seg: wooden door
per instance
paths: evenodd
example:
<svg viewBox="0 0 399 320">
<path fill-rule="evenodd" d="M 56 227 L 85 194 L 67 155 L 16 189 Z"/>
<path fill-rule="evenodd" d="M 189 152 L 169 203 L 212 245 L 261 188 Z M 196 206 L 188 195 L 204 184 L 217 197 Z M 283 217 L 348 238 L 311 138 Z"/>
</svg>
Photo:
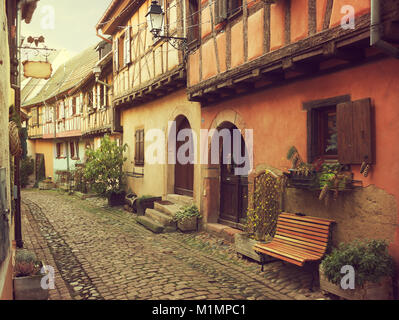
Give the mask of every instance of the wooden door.
<svg viewBox="0 0 399 320">
<path fill-rule="evenodd" d="M 223 146 L 220 154 L 222 155 L 221 160 L 220 201 L 220 215 L 219 222 L 241 229 L 244 227 L 248 202 L 248 175 L 235 175 L 235 168 L 242 166 L 234 163 L 234 159 L 231 160 L 232 164 L 223 163 Z M 243 138 L 241 136 L 241 149 L 243 155 L 244 153 L 245 143 Z M 231 146 L 232 154 L 234 154 L 233 143 L 231 140 Z M 232 129 L 230 129 L 231 137 L 233 137 Z M 219 145 L 223 145 L 221 142 Z"/>
<path fill-rule="evenodd" d="M 192 163 L 182 164 L 177 160 L 175 166 L 175 194 L 186 195 L 192 197 L 193 195 L 194 166 Z M 177 130 L 177 135 L 181 130 L 186 129 L 191 129 L 190 125 L 187 119 L 188 118 L 184 118 L 178 126 Z M 176 154 L 180 147 L 188 141 L 190 137 L 186 137 L 186 141 L 176 141 Z M 190 150 L 194 150 L 193 145 L 192 145 Z M 193 143 L 193 139 L 191 137 L 190 141 Z M 188 150 L 186 153 L 186 157 L 188 157 Z"/>
</svg>

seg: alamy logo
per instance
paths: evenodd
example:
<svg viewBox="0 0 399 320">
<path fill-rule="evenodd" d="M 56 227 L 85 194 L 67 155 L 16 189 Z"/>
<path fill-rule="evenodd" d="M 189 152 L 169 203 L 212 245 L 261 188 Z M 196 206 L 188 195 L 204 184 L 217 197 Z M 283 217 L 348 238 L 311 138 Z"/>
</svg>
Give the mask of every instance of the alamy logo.
<svg viewBox="0 0 399 320">
<path fill-rule="evenodd" d="M 245 129 L 243 133 L 240 129 L 213 129 L 209 130 L 205 129 L 201 129 L 199 138 L 194 130 L 190 129 L 181 129 L 178 133 L 175 120 L 168 123 L 168 133 L 167 148 L 166 145 L 165 132 L 160 129 L 150 129 L 146 131 L 145 138 L 146 145 L 145 158 L 146 163 L 151 164 L 174 164 L 178 163 L 183 165 L 188 164 L 223 164 L 234 166 L 234 175 L 246 175 L 253 170 L 253 129 Z M 198 157 L 198 141 L 200 148 L 200 157 Z M 179 148 L 177 146 L 179 141 Z"/>
<path fill-rule="evenodd" d="M 340 269 L 341 274 L 346 274 L 342 277 L 340 285 L 342 289 L 346 290 L 349 289 L 355 289 L 355 271 L 353 267 L 354 266 L 346 265 Z"/>
<path fill-rule="evenodd" d="M 55 289 L 54 275 L 55 275 L 54 269 L 52 266 L 44 265 L 41 269 L 41 274 L 45 274 L 44 275 L 41 280 L 41 288 L 45 290 Z"/>
</svg>

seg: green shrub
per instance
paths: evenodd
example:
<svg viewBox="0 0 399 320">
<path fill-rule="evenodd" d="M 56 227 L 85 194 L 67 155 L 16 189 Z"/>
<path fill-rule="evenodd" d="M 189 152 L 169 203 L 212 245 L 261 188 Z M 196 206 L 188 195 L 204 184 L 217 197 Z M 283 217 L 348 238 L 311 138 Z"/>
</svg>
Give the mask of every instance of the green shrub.
<svg viewBox="0 0 399 320">
<path fill-rule="evenodd" d="M 123 163 L 128 159 L 122 155 L 128 146 L 126 145 L 119 147 L 116 142 L 111 140 L 109 136 L 105 135 L 101 140 L 101 146 L 96 150 L 87 149 L 86 152 L 87 159 L 84 171 L 84 177 L 89 184 L 91 189 L 95 192 L 110 199 L 111 194 L 118 194 L 124 192 L 123 180 L 124 176 L 122 169 Z"/>
<path fill-rule="evenodd" d="M 14 272 L 16 277 L 21 277 L 34 275 L 38 274 L 41 268 L 41 262 L 37 259 L 35 254 L 32 252 L 25 249 L 20 249 L 22 250 L 17 250 L 15 257 L 15 265 Z"/>
<path fill-rule="evenodd" d="M 29 176 L 34 173 L 34 160 L 30 157 L 25 157 L 27 158 L 23 158 L 20 163 L 20 179 L 21 187 L 25 187 L 28 185 L 29 181 Z"/>
<path fill-rule="evenodd" d="M 340 284 L 343 275 L 340 271 L 343 266 L 348 265 L 352 266 L 355 271 L 355 282 L 357 286 L 362 286 L 366 280 L 367 281 L 377 283 L 383 276 L 392 276 L 394 271 L 394 263 L 392 258 L 388 252 L 388 244 L 383 240 L 357 240 L 348 244 L 340 244 L 338 248 L 333 249 L 331 253 L 324 258 L 321 264 L 324 273 L 328 280 L 335 284 Z"/>
<path fill-rule="evenodd" d="M 174 216 L 173 220 L 176 221 L 181 221 L 181 222 L 187 219 L 194 217 L 201 218 L 201 216 L 198 207 L 194 204 L 190 205 L 186 205 L 182 207 L 178 210 Z"/>
</svg>

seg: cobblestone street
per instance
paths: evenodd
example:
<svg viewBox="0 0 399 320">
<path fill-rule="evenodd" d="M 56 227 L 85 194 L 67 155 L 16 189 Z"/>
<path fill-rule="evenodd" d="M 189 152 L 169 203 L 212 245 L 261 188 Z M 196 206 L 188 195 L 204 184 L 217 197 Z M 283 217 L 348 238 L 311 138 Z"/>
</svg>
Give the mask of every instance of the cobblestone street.
<svg viewBox="0 0 399 320">
<path fill-rule="evenodd" d="M 82 299 L 86 300 L 119 299 L 139 300 L 150 299 L 154 300 L 209 299 L 219 300 L 224 299 L 278 300 L 285 299 L 320 299 L 325 297 L 318 291 L 312 292 L 308 289 L 312 275 L 300 268 L 277 261 L 266 265 L 264 272 L 260 272 L 260 267 L 257 263 L 236 256 L 233 245 L 206 232 L 154 234 L 137 223 L 132 214 L 119 208 L 108 208 L 97 198 L 84 200 L 55 191 L 40 191 L 32 189 L 23 191 L 22 196 L 22 218 L 24 247 L 33 250 L 44 263 L 55 268 L 55 289 L 50 291 L 50 299 L 57 300 Z"/>
</svg>

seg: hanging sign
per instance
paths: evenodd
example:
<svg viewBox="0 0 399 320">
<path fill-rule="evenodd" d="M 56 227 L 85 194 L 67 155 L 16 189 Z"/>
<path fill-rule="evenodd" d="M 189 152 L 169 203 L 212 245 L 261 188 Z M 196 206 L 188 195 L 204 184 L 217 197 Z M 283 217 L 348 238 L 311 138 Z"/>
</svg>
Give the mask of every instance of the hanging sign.
<svg viewBox="0 0 399 320">
<path fill-rule="evenodd" d="M 46 79 L 46 80 L 50 78 L 52 73 L 52 67 L 51 63 L 43 61 L 26 61 L 22 62 L 24 70 L 24 76 L 26 77 L 30 77 L 40 79 Z"/>
</svg>

